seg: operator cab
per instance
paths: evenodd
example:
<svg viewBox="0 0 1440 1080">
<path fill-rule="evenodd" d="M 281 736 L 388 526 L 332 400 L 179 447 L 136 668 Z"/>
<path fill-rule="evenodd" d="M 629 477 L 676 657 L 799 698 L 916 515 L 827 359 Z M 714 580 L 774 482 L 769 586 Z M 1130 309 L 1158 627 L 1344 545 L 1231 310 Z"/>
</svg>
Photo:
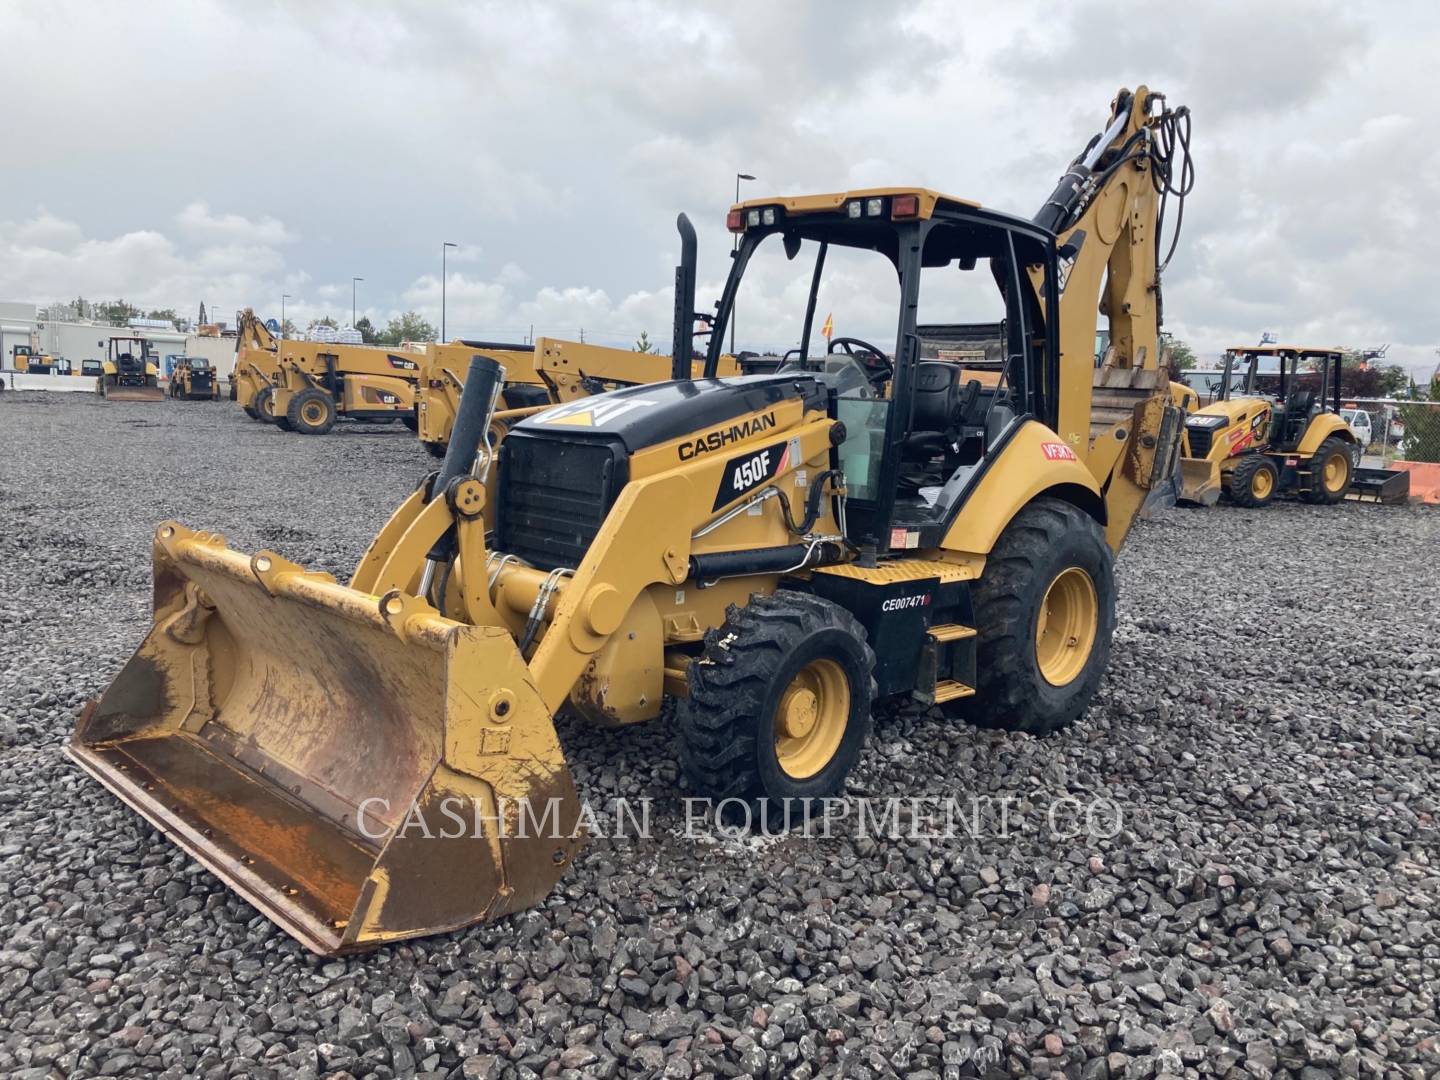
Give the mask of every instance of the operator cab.
<svg viewBox="0 0 1440 1080">
<path fill-rule="evenodd" d="M 1340 413 L 1340 390 L 1343 353 L 1340 349 L 1296 346 L 1266 345 L 1233 347 L 1227 350 L 1220 393 L 1222 401 L 1232 396 L 1266 398 L 1275 406 L 1269 440 L 1278 450 L 1289 450 L 1298 445 L 1314 418 L 1326 411 Z M 1232 369 L 1240 369 L 1239 387 L 1233 390 Z"/>
<path fill-rule="evenodd" d="M 848 492 L 846 508 L 850 541 L 875 553 L 936 546 L 989 461 L 1026 417 L 1056 425 L 1058 370 L 1057 330 L 1042 313 L 1058 310 L 1055 239 L 1049 231 L 1028 221 L 982 209 L 975 204 L 922 189 L 871 190 L 740 204 L 730 212 L 729 228 L 740 236 L 731 272 L 710 327 L 705 375 L 714 377 L 743 280 L 749 278 L 736 331 L 746 348 L 785 356 L 776 374 L 808 372 L 827 389 L 832 415 L 844 424 L 845 436 L 836 453 Z"/>
</svg>

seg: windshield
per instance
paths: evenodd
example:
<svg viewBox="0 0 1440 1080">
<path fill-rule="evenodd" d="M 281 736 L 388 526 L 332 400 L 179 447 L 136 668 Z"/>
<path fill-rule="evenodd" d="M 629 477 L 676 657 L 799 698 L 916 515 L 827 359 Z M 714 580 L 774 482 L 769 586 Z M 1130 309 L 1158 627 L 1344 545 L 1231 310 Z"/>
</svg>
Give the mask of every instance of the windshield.
<svg viewBox="0 0 1440 1080">
<path fill-rule="evenodd" d="M 207 370 L 209 367 L 208 360 L 196 358 L 192 358 L 187 361 L 189 365 L 194 371 Z"/>
<path fill-rule="evenodd" d="M 814 240 L 802 241 L 792 257 L 786 250 L 778 233 L 763 238 L 748 259 L 724 344 L 727 352 L 733 337 L 736 355 L 749 353 L 782 361 L 797 359 L 805 342 L 808 304 L 818 265 L 819 277 L 809 324 L 808 356 L 813 359 L 827 356 L 832 342 L 858 338 L 888 356 L 895 347 L 899 289 L 898 274 L 888 258 L 870 250 L 826 245 L 821 260 L 822 245 Z"/>
</svg>

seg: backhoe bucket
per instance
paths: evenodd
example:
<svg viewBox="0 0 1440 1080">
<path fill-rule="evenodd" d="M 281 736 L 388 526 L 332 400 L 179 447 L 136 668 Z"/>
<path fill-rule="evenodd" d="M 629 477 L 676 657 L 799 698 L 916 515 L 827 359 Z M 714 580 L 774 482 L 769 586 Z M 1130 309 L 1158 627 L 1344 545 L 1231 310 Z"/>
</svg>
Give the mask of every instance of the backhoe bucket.
<svg viewBox="0 0 1440 1080">
<path fill-rule="evenodd" d="M 226 547 L 222 538 L 166 523 L 155 534 L 154 624 L 140 647 L 101 698 L 87 706 L 67 751 L 78 764 L 304 945 L 321 954 L 338 954 L 494 919 L 541 901 L 563 873 L 583 841 L 577 795 L 549 714 L 508 631 L 447 620 L 422 600 L 397 591 L 374 597 L 265 552 L 249 557 Z"/>
<path fill-rule="evenodd" d="M 1181 459 L 1181 487 L 1176 500 L 1181 503 L 1203 506 L 1212 506 L 1218 501 L 1221 491 L 1221 480 L 1219 470 L 1214 463 L 1203 459 Z"/>
</svg>

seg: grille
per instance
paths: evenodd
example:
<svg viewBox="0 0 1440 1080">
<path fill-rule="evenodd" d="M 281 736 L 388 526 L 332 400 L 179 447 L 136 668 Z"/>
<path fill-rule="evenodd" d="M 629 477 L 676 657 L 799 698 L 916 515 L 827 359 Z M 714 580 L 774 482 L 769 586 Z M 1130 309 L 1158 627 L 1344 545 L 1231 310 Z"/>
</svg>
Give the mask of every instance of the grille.
<svg viewBox="0 0 1440 1080">
<path fill-rule="evenodd" d="M 593 541 L 628 473 L 626 457 L 620 444 L 596 441 L 572 441 L 550 437 L 527 437 L 513 432 L 502 445 L 496 549 L 519 557 L 539 569 L 577 568 Z"/>
<path fill-rule="evenodd" d="M 1206 457 L 1210 452 L 1213 440 L 1213 430 L 1209 428 L 1187 427 L 1187 432 L 1191 457 L 1199 458 Z"/>
</svg>

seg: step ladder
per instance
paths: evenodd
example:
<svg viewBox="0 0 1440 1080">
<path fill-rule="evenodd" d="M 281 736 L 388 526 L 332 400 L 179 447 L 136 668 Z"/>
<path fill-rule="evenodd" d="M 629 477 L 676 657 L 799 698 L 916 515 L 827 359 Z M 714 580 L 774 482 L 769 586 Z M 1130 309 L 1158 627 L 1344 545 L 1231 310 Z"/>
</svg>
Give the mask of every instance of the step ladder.
<svg viewBox="0 0 1440 1080">
<path fill-rule="evenodd" d="M 927 634 L 937 645 L 975 637 L 977 633 L 975 628 L 958 624 L 939 624 L 928 628 Z M 956 680 L 936 680 L 934 691 L 934 703 L 939 704 L 974 695 L 976 689 Z"/>
</svg>

